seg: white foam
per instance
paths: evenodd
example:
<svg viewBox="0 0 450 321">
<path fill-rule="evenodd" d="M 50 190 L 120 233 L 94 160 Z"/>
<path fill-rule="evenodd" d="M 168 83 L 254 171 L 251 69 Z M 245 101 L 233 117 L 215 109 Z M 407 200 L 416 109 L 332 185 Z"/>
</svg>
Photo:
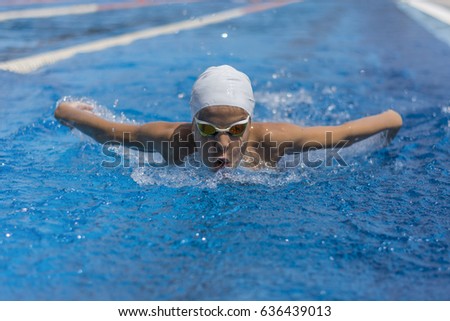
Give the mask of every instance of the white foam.
<svg viewBox="0 0 450 321">
<path fill-rule="evenodd" d="M 329 169 L 337 169 L 348 166 L 355 166 L 354 160 L 358 157 L 369 155 L 375 150 L 382 148 L 385 139 L 381 133 L 343 149 L 337 151 L 344 164 L 339 164 L 337 159 L 333 159 L 332 154 L 324 150 L 316 150 L 309 152 L 307 159 L 305 154 L 285 155 L 278 163 L 277 168 L 251 168 L 239 167 L 235 169 L 225 168 L 213 173 L 208 168 L 189 165 L 189 161 L 184 167 L 170 166 L 157 167 L 149 166 L 140 166 L 133 168 L 131 178 L 141 186 L 153 185 L 177 188 L 189 186 L 193 187 L 213 189 L 223 184 L 256 185 L 275 187 L 285 186 L 292 183 L 300 183 L 304 185 L 312 185 L 323 175 L 329 175 Z M 313 167 L 308 165 L 308 161 L 318 165 Z M 138 157 L 136 153 L 134 157 Z"/>
<path fill-rule="evenodd" d="M 302 170 L 299 168 L 285 171 L 275 168 L 252 169 L 241 167 L 234 169 L 222 169 L 216 172 L 213 172 L 203 167 L 188 166 L 184 167 L 169 166 L 158 168 L 149 166 L 134 168 L 131 175 L 132 179 L 141 186 L 150 185 L 164 186 L 176 188 L 189 186 L 201 188 L 216 188 L 220 185 L 225 184 L 254 185 L 261 185 L 270 187 L 274 187 L 286 185 L 290 183 L 302 181 L 309 184 L 307 171 Z"/>
</svg>

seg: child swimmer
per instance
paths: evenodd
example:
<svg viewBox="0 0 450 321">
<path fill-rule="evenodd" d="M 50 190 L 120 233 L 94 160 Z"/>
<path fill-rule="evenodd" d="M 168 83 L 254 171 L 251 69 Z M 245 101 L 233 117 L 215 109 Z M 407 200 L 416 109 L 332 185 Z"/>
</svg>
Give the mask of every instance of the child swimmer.
<svg viewBox="0 0 450 321">
<path fill-rule="evenodd" d="M 255 103 L 249 78 L 243 73 L 226 64 L 218 67 L 211 67 L 201 74 L 193 86 L 190 103 L 192 122 L 152 122 L 141 125 L 117 123 L 105 120 L 92 113 L 93 107 L 83 102 L 60 102 L 55 111 L 55 117 L 63 124 L 71 128 L 76 128 L 101 143 L 119 143 L 127 147 L 134 147 L 147 152 L 159 152 L 168 164 L 182 165 L 188 155 L 198 151 L 203 164 L 214 171 L 225 167 L 234 168 L 240 165 L 248 167 L 275 166 L 283 155 L 304 152 L 314 149 L 347 147 L 382 131 L 386 131 L 387 144 L 393 139 L 402 125 L 402 117 L 392 109 L 383 113 L 355 120 L 336 126 L 325 126 L 303 127 L 288 123 L 252 122 L 252 116 Z"/>
</svg>

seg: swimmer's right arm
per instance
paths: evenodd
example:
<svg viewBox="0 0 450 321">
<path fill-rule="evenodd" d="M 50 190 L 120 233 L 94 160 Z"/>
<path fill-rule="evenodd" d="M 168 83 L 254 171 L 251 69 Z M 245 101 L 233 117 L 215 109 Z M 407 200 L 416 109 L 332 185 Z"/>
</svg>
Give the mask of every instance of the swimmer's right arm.
<svg viewBox="0 0 450 321">
<path fill-rule="evenodd" d="M 61 102 L 57 107 L 54 114 L 56 118 L 64 125 L 70 128 L 75 128 L 94 139 L 100 143 L 119 143 L 129 147 L 133 146 L 139 149 L 148 151 L 149 146 L 153 150 L 158 151 L 159 143 L 170 138 L 171 133 L 167 131 L 167 126 L 164 126 L 163 123 L 158 122 L 141 125 L 117 123 L 109 121 L 97 116 L 92 113 L 93 107 L 85 103 L 79 102 Z"/>
</svg>

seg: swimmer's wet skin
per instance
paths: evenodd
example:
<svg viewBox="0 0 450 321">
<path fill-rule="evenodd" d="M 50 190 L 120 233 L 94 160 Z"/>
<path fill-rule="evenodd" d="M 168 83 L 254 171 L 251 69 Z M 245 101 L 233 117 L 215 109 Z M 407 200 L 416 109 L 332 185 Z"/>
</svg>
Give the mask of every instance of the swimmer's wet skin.
<svg viewBox="0 0 450 321">
<path fill-rule="evenodd" d="M 105 120 L 92 113 L 93 107 L 81 102 L 60 102 L 55 112 L 55 117 L 64 125 L 77 129 L 101 143 L 118 142 L 128 147 L 136 147 L 141 150 L 159 152 L 169 164 L 181 164 L 187 155 L 199 151 L 203 165 L 215 170 L 227 167 L 234 168 L 240 165 L 250 167 L 259 167 L 263 165 L 274 166 L 283 155 L 305 151 L 312 149 L 346 147 L 385 130 L 388 143 L 393 139 L 402 125 L 402 117 L 393 110 L 348 122 L 337 126 L 302 127 L 287 123 L 252 123 L 252 116 L 255 103 L 250 80 L 245 74 L 227 65 L 211 67 L 199 76 L 193 87 L 190 104 L 193 122 L 154 122 L 141 125 L 117 123 Z"/>
</svg>

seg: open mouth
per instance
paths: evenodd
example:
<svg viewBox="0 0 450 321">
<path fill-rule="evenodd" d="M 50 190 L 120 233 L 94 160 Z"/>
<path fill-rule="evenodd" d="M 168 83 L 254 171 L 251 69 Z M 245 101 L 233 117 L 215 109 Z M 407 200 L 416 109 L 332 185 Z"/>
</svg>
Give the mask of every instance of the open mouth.
<svg viewBox="0 0 450 321">
<path fill-rule="evenodd" d="M 232 167 L 232 165 L 230 161 L 228 159 L 224 158 L 218 158 L 214 163 L 214 168 L 216 169 L 220 169 L 226 167 Z"/>
</svg>

